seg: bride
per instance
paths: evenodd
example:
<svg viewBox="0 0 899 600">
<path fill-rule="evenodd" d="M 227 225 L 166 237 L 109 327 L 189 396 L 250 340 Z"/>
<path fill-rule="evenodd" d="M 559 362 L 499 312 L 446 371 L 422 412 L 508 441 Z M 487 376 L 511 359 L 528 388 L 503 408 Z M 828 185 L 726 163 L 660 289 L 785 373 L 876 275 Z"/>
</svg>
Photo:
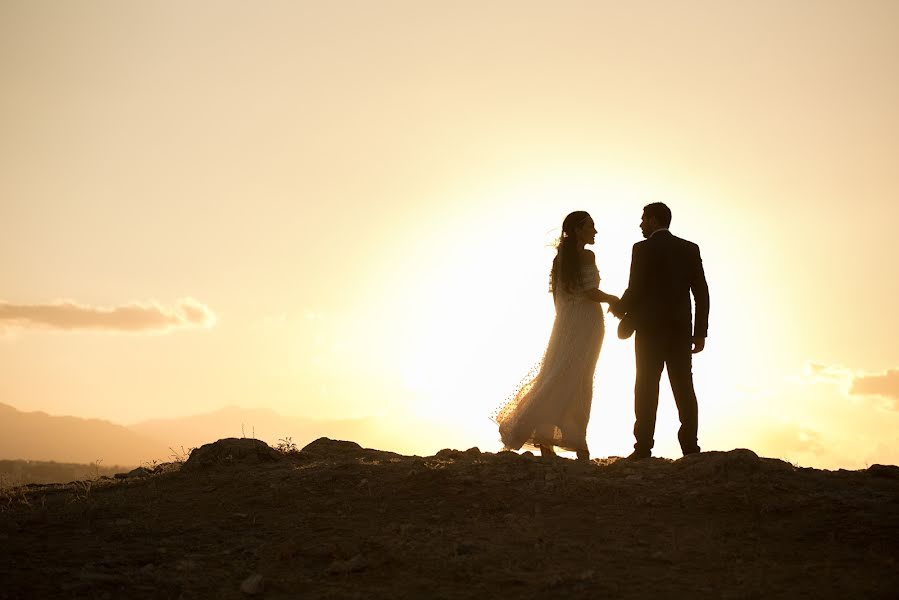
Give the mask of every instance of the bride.
<svg viewBox="0 0 899 600">
<path fill-rule="evenodd" d="M 526 445 L 539 448 L 543 456 L 555 455 L 553 446 L 576 451 L 579 460 L 589 460 L 586 433 L 591 408 L 594 373 L 604 335 L 604 323 L 601 301 L 613 305 L 619 301 L 618 297 L 603 292 L 598 288 L 600 279 L 593 252 L 584 247 L 595 242 L 596 231 L 593 220 L 587 212 L 575 211 L 564 219 L 550 276 L 550 290 L 553 294 L 556 316 L 545 354 L 534 375 L 526 378 L 513 395 L 494 415 L 502 441 L 507 449 L 517 450 Z"/>
</svg>

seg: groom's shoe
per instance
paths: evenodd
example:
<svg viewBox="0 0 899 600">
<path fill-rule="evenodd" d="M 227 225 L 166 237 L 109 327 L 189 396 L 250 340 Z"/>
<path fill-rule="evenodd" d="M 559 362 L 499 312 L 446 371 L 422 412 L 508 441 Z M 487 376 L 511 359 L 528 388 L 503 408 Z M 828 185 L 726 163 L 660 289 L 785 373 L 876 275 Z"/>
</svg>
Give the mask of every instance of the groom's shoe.
<svg viewBox="0 0 899 600">
<path fill-rule="evenodd" d="M 651 450 L 634 450 L 625 460 L 638 460 L 652 457 L 651 456 Z"/>
</svg>

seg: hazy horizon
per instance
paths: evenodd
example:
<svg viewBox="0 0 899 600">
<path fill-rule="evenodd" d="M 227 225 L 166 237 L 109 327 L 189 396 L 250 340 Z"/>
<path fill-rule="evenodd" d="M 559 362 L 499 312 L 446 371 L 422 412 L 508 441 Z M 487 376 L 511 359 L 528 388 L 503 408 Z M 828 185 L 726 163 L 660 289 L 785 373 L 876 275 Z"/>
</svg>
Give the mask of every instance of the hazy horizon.
<svg viewBox="0 0 899 600">
<path fill-rule="evenodd" d="M 707 348 L 694 362 L 703 450 L 745 448 L 808 466 L 858 468 L 874 462 L 899 464 L 899 353 L 894 308 L 899 271 L 892 219 L 897 210 L 899 138 L 898 4 L 886 0 L 729 3 L 496 2 L 448 5 L 407 1 L 122 3 L 94 0 L 72 3 L 8 0 L 0 4 L 0 221 L 6 226 L 0 244 L 0 401 L 21 410 L 131 423 L 207 413 L 232 404 L 311 419 L 374 418 L 393 427 L 378 434 L 397 452 L 433 452 L 445 447 L 501 447 L 489 416 L 541 356 L 554 315 L 546 284 L 553 238 L 570 210 L 589 210 L 599 230 L 595 247 L 604 291 L 622 293 L 643 204 L 662 200 L 673 210 L 672 232 L 700 244 L 712 298 Z M 627 455 L 633 443 L 633 345 L 616 339 L 610 315 L 599 361 L 588 440 L 594 456 Z M 677 458 L 676 407 L 662 385 L 656 452 Z"/>
</svg>

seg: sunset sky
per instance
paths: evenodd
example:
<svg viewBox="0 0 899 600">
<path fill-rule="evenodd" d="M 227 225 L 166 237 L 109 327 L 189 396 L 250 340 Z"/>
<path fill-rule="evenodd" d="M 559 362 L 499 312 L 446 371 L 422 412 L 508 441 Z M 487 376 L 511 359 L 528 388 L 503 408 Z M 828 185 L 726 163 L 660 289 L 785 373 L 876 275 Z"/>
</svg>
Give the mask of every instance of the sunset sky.
<svg viewBox="0 0 899 600">
<path fill-rule="evenodd" d="M 101 418 L 124 424 L 203 413 L 231 404 L 320 419 L 374 416 L 392 436 L 389 451 L 431 453 L 443 447 L 501 448 L 490 414 L 542 355 L 554 315 L 547 287 L 553 240 L 568 211 L 589 210 L 599 229 L 595 250 L 606 293 L 623 292 L 643 205 L 662 200 L 673 210 L 672 232 L 700 244 L 711 294 L 709 340 L 694 362 L 703 450 L 746 448 L 807 466 L 857 468 L 877 462 L 899 464 L 899 233 L 899 3 L 890 0 L 710 2 L 165 1 L 161 2 L 0 0 L 0 402 L 28 411 Z M 615 319 L 607 315 L 608 334 L 599 361 L 588 439 L 594 456 L 627 455 L 633 443 L 633 344 L 614 337 Z M 655 453 L 678 458 L 676 411 L 664 381 Z"/>
</svg>

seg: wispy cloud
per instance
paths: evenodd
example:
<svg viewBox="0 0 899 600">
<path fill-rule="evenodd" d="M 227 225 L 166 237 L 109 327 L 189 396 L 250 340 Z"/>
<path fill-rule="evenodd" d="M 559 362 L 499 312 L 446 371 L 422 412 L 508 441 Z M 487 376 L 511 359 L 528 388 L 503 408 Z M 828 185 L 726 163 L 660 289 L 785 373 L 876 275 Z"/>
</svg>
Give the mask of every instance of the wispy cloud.
<svg viewBox="0 0 899 600">
<path fill-rule="evenodd" d="M 844 367 L 837 365 L 825 365 L 811 362 L 806 364 L 805 376 L 811 380 L 820 382 L 824 381 L 835 382 L 843 382 L 852 377 L 852 371 Z"/>
<path fill-rule="evenodd" d="M 868 374 L 856 376 L 852 381 L 852 384 L 849 390 L 850 394 L 866 396 L 878 396 L 889 401 L 890 407 L 894 410 L 899 410 L 899 369 L 889 369 L 885 373 L 877 374 Z"/>
<path fill-rule="evenodd" d="M 154 301 L 132 303 L 111 307 L 88 306 L 69 301 L 40 304 L 16 304 L 0 301 L 0 329 L 39 329 L 46 330 L 157 333 L 186 328 L 209 327 L 215 324 L 216 316 L 207 306 L 190 297 L 178 301 L 170 308 L 161 305 Z"/>
<path fill-rule="evenodd" d="M 829 383 L 839 385 L 845 394 L 851 397 L 868 397 L 876 399 L 879 406 L 888 410 L 899 411 L 899 369 L 889 369 L 884 373 L 873 373 L 850 369 L 839 365 L 827 365 L 811 362 L 806 365 L 802 380 L 808 383 Z"/>
</svg>

